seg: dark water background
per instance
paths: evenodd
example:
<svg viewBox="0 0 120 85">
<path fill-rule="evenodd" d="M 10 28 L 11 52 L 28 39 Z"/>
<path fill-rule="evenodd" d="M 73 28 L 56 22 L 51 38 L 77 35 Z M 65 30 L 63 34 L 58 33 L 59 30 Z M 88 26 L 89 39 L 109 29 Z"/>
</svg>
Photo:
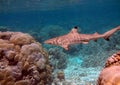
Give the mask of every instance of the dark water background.
<svg viewBox="0 0 120 85">
<path fill-rule="evenodd" d="M 70 29 L 74 26 L 79 26 L 82 30 L 84 32 L 88 33 L 96 31 L 100 32 L 104 32 L 107 30 L 112 28 L 113 27 L 120 25 L 120 0 L 66 0 L 62 1 L 58 0 L 35 0 L 22 0 L 18 1 L 14 0 L 8 1 L 10 0 L 0 0 L 0 26 L 7 26 L 11 28 L 13 29 L 11 30 L 27 32 L 30 30 L 40 29 L 48 25 L 58 25 L 63 27 L 63 29 Z"/>
</svg>

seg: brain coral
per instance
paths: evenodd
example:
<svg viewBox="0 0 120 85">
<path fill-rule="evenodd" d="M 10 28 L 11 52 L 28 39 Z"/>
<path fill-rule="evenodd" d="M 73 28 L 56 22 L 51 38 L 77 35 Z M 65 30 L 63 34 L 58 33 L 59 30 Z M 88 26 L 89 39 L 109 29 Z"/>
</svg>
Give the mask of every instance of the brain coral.
<svg viewBox="0 0 120 85">
<path fill-rule="evenodd" d="M 106 60 L 105 66 L 101 72 L 98 78 L 97 85 L 120 85 L 120 51 L 114 54 Z"/>
<path fill-rule="evenodd" d="M 48 60 L 48 56 L 46 52 L 45 52 L 40 44 L 34 40 L 32 36 L 19 32 L 0 32 L 0 85 L 45 85 L 50 84 L 51 78 L 51 72 L 52 70 L 49 64 Z"/>
</svg>

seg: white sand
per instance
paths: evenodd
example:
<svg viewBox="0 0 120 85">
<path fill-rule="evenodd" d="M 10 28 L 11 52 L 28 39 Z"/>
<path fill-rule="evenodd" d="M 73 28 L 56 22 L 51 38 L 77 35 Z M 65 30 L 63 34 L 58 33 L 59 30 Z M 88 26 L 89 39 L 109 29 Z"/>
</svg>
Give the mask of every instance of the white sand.
<svg viewBox="0 0 120 85">
<path fill-rule="evenodd" d="M 81 63 L 84 62 L 78 57 L 75 57 L 68 59 L 68 65 L 66 69 L 64 70 L 65 76 L 66 81 L 75 83 L 75 85 L 95 85 L 95 83 L 97 79 L 101 69 L 101 67 L 93 67 L 85 68 L 81 67 Z"/>
</svg>

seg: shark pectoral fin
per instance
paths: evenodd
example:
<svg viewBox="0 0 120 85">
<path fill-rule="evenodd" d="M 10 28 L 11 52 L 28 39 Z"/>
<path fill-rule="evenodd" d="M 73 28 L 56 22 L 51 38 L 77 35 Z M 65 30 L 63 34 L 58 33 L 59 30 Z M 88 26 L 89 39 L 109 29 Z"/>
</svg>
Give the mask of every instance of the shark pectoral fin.
<svg viewBox="0 0 120 85">
<path fill-rule="evenodd" d="M 66 50 L 68 50 L 69 49 L 67 44 L 60 46 L 62 47 Z"/>
<path fill-rule="evenodd" d="M 95 42 L 97 42 L 97 39 L 94 39 Z"/>
<path fill-rule="evenodd" d="M 90 42 L 81 42 L 84 44 L 88 44 Z"/>
<path fill-rule="evenodd" d="M 109 38 L 105 38 L 105 40 L 110 41 L 110 39 Z"/>
</svg>

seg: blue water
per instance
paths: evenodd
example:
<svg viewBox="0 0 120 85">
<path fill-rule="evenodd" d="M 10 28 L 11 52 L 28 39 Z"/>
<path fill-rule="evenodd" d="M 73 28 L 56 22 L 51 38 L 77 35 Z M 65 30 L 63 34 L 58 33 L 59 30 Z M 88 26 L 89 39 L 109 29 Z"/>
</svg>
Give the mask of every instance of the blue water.
<svg viewBox="0 0 120 85">
<path fill-rule="evenodd" d="M 79 27 L 82 33 L 93 33 L 97 31 L 97 32 L 102 33 L 111 29 L 119 25 L 120 25 L 120 0 L 0 0 L 0 26 L 8 27 L 12 31 L 18 31 L 30 33 L 41 43 L 45 40 L 59 35 L 62 34 L 66 33 L 71 30 L 72 27 L 77 26 Z M 113 37 L 110 42 L 104 41 L 92 42 L 89 44 L 85 45 L 73 46 L 73 48 L 69 51 L 61 51 L 57 54 L 61 55 L 58 60 L 59 62 L 59 60 L 64 62 L 64 59 L 61 57 L 66 57 L 67 53 L 70 57 L 67 56 L 66 61 L 68 65 L 65 70 L 65 75 L 69 74 L 67 75 L 68 79 L 72 77 L 71 74 L 73 71 L 73 75 L 75 73 L 74 77 L 78 77 L 82 78 L 82 77 L 78 75 L 84 74 L 86 75 L 85 71 L 86 72 L 87 72 L 85 68 L 82 69 L 80 66 L 81 64 L 85 63 L 84 67 L 97 66 L 101 65 L 102 64 L 100 63 L 105 61 L 106 56 L 109 57 L 107 56 L 113 53 L 109 51 L 111 51 L 116 50 L 115 46 L 119 46 L 120 45 L 119 36 L 115 35 L 117 37 Z M 86 80 L 91 79 L 91 80 L 97 78 L 99 72 L 100 72 L 99 68 L 96 72 L 96 70 L 90 70 L 91 68 L 86 69 L 89 71 L 87 75 L 88 76 L 83 76 Z M 95 71 L 94 77 L 89 76 L 89 74 L 94 75 L 90 73 L 94 73 Z M 42 45 L 47 48 L 47 44 L 46 46 Z M 84 85 L 86 84 L 82 84 L 80 85 Z M 58 52 L 53 51 L 56 53 Z M 55 54 L 54 57 L 56 57 Z M 75 80 L 79 78 L 74 79 Z"/>
<path fill-rule="evenodd" d="M 29 2 L 31 6 L 30 5 L 30 9 L 26 7 L 25 6 L 24 0 L 13 2 L 6 2 L 3 0 L 2 0 L 0 12 L 0 26 L 6 26 L 10 27 L 14 30 L 19 31 L 23 31 L 27 32 L 31 29 L 40 29 L 45 26 L 50 25 L 59 25 L 63 27 L 63 29 L 70 29 L 74 26 L 79 26 L 82 30 L 84 32 L 88 33 L 96 31 L 103 32 L 114 27 L 118 25 L 120 25 L 120 1 L 118 0 L 78 0 L 74 0 L 77 2 L 72 4 L 68 3 L 67 4 L 67 0 L 66 1 L 65 3 L 61 3 L 64 5 L 62 7 L 61 4 L 60 4 L 55 3 L 53 4 L 53 8 L 50 9 L 49 4 L 49 0 L 46 0 L 46 2 L 41 0 L 30 0 Z M 43 2 L 43 7 L 39 6 L 39 2 L 41 6 Z M 57 4 L 57 7 L 55 8 L 54 9 L 54 4 L 56 7 L 56 5 Z M 34 6 L 36 5 L 37 2 L 38 4 L 38 6 Z M 55 0 L 53 0 L 53 2 L 55 2 Z M 9 3 L 9 5 L 6 4 Z M 52 2 L 52 0 L 50 1 Z M 58 1 L 60 0 L 56 0 Z"/>
</svg>

